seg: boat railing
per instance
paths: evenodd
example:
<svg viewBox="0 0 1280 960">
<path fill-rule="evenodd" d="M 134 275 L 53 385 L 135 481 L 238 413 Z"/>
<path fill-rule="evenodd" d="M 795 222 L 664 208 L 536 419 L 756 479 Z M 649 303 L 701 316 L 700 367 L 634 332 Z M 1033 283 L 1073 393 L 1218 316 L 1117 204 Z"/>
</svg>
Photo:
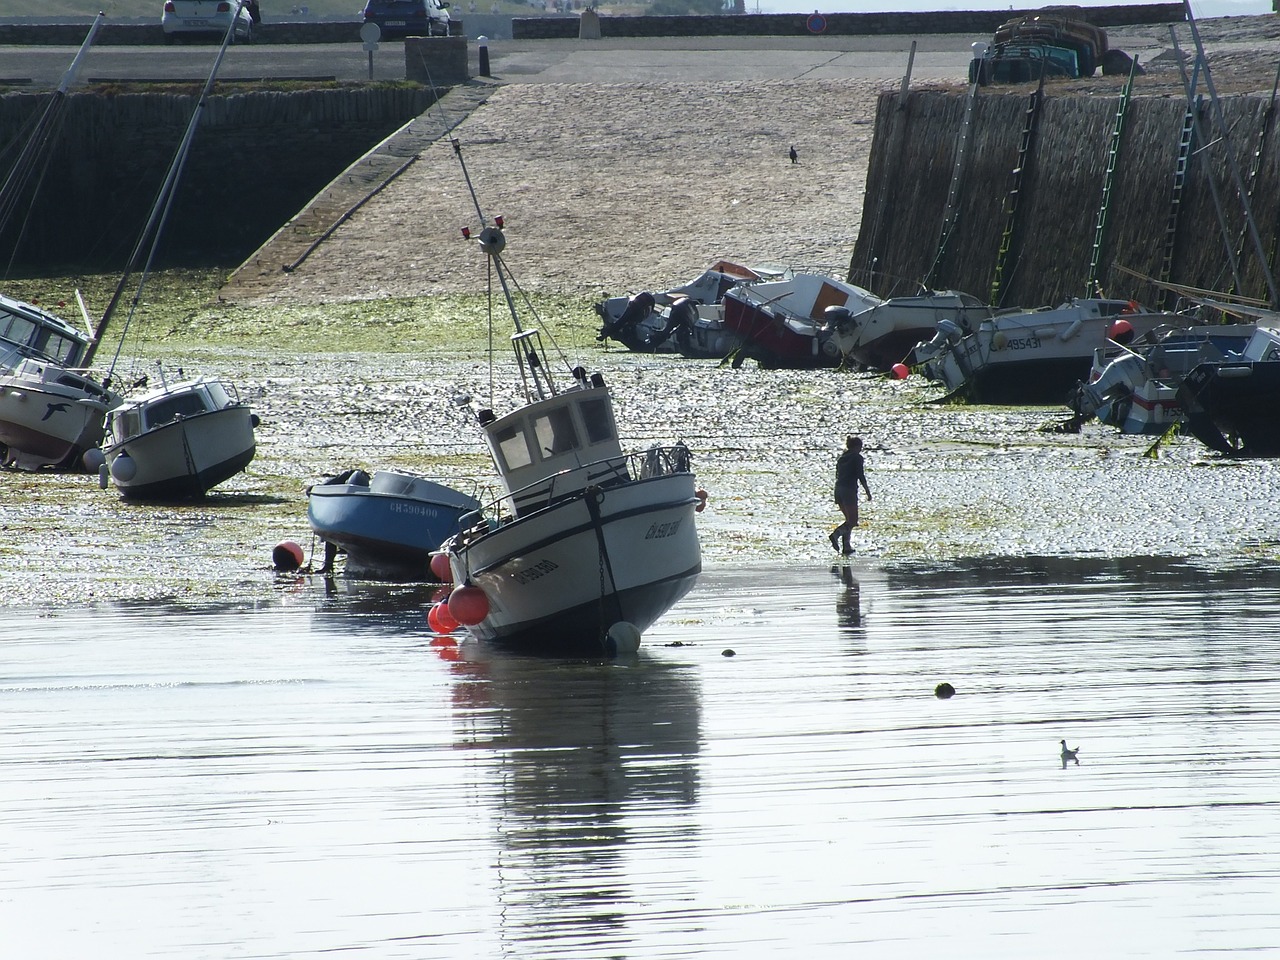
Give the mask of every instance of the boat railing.
<svg viewBox="0 0 1280 960">
<path fill-rule="evenodd" d="M 690 472 L 692 467 L 692 454 L 684 443 L 678 442 L 670 446 L 654 445 L 644 451 L 629 452 L 563 470 L 492 500 L 470 515 L 464 515 L 460 524 L 469 537 L 481 535 L 516 519 L 579 496 L 586 490 L 593 488 L 603 491 L 630 483 Z"/>
</svg>

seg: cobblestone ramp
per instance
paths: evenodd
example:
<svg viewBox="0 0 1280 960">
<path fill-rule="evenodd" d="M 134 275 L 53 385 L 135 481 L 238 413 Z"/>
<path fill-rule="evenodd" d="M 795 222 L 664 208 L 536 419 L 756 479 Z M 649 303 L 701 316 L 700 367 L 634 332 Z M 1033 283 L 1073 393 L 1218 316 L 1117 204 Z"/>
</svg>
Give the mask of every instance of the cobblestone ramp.
<svg viewBox="0 0 1280 960">
<path fill-rule="evenodd" d="M 350 216 L 372 200 L 391 182 L 410 171 L 427 147 L 443 138 L 486 101 L 498 85 L 488 81 L 475 80 L 453 88 L 435 104 L 387 138 L 347 168 L 233 272 L 219 293 L 223 300 L 248 301 L 268 294 L 282 276 L 301 266 L 311 253 L 333 236 Z"/>
</svg>

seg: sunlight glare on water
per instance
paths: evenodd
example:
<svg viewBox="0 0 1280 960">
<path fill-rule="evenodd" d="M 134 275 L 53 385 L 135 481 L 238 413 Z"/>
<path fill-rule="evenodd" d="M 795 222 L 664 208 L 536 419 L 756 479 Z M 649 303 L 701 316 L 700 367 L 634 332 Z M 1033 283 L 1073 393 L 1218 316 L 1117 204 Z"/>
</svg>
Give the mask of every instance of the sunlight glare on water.
<svg viewBox="0 0 1280 960">
<path fill-rule="evenodd" d="M 1212 572 L 1172 559 L 1096 560 L 993 560 L 913 568 L 808 565 L 710 570 L 688 599 L 649 632 L 638 658 L 614 663 L 525 659 L 473 644 L 435 645 L 422 622 L 426 589 L 301 581 L 296 592 L 260 608 L 103 607 L 86 613 L 8 612 L 0 722 L 0 920 L 10 956 L 27 958 L 402 957 L 905 957 L 1219 956 L 1280 949 L 1279 687 L 1276 570 L 1262 566 Z M 1061 739 L 1080 749 L 1079 765 L 1059 761 Z M 941 680 L 955 685 L 954 698 L 934 696 Z"/>
</svg>

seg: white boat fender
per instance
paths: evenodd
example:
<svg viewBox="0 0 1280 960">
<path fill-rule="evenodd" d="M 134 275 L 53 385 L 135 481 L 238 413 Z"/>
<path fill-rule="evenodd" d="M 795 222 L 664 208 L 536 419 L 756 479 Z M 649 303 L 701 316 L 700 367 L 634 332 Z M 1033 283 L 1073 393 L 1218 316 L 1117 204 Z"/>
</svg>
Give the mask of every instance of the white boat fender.
<svg viewBox="0 0 1280 960">
<path fill-rule="evenodd" d="M 1004 331 L 996 331 L 991 338 L 991 344 L 993 349 L 997 350 L 1002 350 L 1008 345 L 1008 338 Z"/>
<path fill-rule="evenodd" d="M 98 473 L 105 462 L 105 456 L 100 448 L 96 447 L 91 447 L 84 452 L 81 459 L 86 470 L 91 473 Z"/>
<path fill-rule="evenodd" d="M 109 469 L 104 462 L 98 469 L 98 480 L 100 488 L 104 490 L 108 488 L 110 480 L 110 474 Z"/>
<path fill-rule="evenodd" d="M 118 482 L 126 483 L 136 478 L 137 464 L 126 452 L 122 452 L 111 464 L 110 471 L 112 478 Z"/>
<path fill-rule="evenodd" d="M 620 620 L 612 625 L 608 630 L 605 639 L 605 647 L 607 654 L 611 657 L 625 656 L 634 654 L 638 651 L 641 641 L 641 632 L 636 625 L 628 621 Z"/>
<path fill-rule="evenodd" d="M 1040 339 L 1047 339 L 1055 334 L 1054 327 L 1041 327 L 1034 330 L 1034 336 Z"/>
<path fill-rule="evenodd" d="M 1078 334 L 1083 325 L 1083 317 L 1076 317 L 1059 335 L 1059 340 L 1064 342 L 1069 340 Z"/>
</svg>

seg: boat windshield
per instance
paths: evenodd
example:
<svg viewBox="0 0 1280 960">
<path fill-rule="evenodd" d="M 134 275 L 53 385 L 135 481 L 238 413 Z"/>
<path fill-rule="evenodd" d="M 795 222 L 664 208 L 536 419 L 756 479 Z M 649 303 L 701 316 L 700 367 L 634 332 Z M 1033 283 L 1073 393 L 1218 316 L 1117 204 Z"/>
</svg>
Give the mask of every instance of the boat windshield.
<svg viewBox="0 0 1280 960">
<path fill-rule="evenodd" d="M 0 340 L 4 341 L 3 350 L 5 364 L 12 365 L 15 356 L 39 356 L 68 367 L 74 366 L 79 362 L 83 344 L 79 339 L 66 335 L 48 324 L 0 306 Z"/>
<path fill-rule="evenodd" d="M 147 424 L 149 428 L 168 423 L 179 417 L 187 417 L 204 413 L 206 409 L 204 397 L 199 393 L 185 392 L 165 397 L 147 408 Z"/>
</svg>

